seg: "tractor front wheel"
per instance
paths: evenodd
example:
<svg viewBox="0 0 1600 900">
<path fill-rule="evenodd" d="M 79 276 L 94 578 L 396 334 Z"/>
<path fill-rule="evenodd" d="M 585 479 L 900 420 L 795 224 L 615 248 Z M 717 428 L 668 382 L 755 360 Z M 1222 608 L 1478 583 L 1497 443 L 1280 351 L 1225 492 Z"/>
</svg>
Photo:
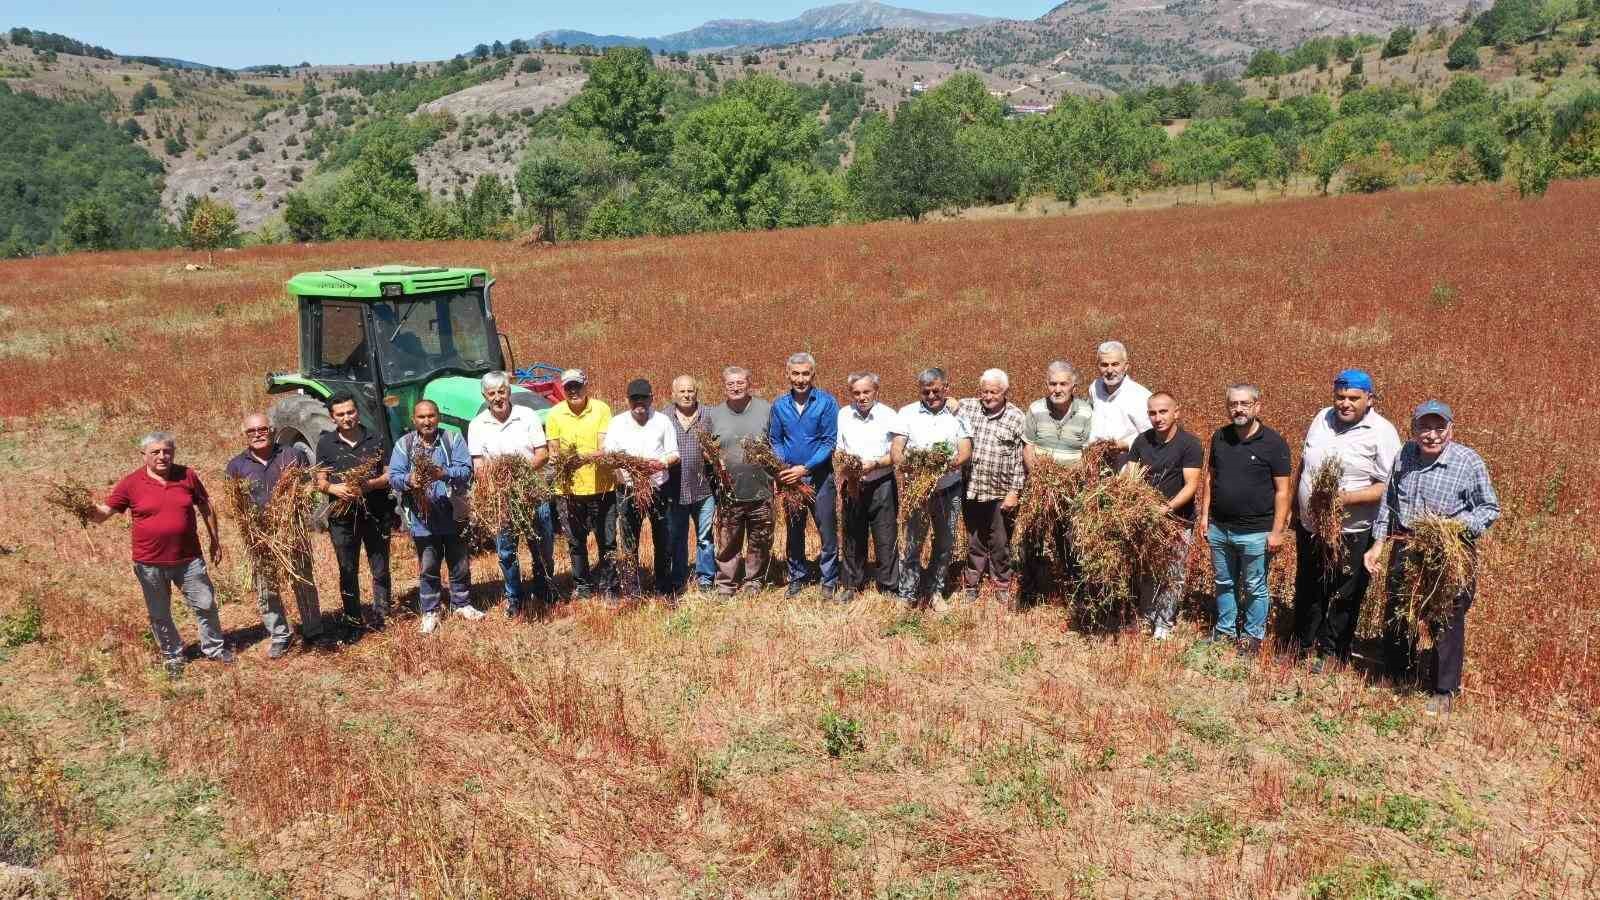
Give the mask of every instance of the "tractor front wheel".
<svg viewBox="0 0 1600 900">
<path fill-rule="evenodd" d="M 269 422 L 278 445 L 299 446 L 306 457 L 316 464 L 316 445 L 322 433 L 334 430 L 335 426 L 324 404 L 315 398 L 304 394 L 291 394 L 281 397 L 269 410 Z"/>
</svg>

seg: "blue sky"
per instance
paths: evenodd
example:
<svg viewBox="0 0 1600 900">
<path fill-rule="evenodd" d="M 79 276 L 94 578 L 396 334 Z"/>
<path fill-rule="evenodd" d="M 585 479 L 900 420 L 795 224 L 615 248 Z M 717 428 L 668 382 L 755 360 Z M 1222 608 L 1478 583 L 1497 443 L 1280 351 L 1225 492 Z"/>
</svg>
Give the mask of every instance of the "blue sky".
<svg viewBox="0 0 1600 900">
<path fill-rule="evenodd" d="M 555 28 L 647 36 L 688 29 L 714 18 L 786 19 L 828 0 L 686 0 L 676 3 L 634 0 L 591 0 L 581 3 L 517 3 L 501 0 L 457 6 L 413 0 L 347 0 L 343 2 L 300 0 L 218 0 L 209 3 L 114 0 L 46 2 L 26 0 L 4 12 L 3 27 L 22 26 L 61 33 L 123 53 L 166 56 L 231 67 L 269 63 L 375 63 L 448 57 L 481 41 L 526 37 Z M 1048 0 L 899 0 L 892 5 L 942 12 L 967 12 L 1015 18 L 1035 18 L 1056 4 Z"/>
</svg>

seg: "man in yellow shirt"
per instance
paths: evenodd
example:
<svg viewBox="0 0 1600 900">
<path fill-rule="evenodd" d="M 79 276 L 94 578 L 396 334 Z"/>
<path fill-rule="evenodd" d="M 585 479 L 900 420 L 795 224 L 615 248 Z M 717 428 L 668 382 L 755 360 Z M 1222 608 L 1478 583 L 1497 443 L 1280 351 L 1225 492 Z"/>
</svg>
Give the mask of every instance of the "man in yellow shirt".
<svg viewBox="0 0 1600 900">
<path fill-rule="evenodd" d="M 559 508 L 567 538 L 575 595 L 579 600 L 589 597 L 598 589 L 608 602 L 617 596 L 616 572 L 612 560 L 616 545 L 614 478 L 610 468 L 597 463 L 613 415 L 607 403 L 587 396 L 587 376 L 581 369 L 568 369 L 561 376 L 566 399 L 550 410 L 544 426 L 552 457 L 558 459 L 564 449 L 575 450 L 583 461 L 566 480 L 558 477 Z M 597 559 L 591 569 L 587 540 L 592 531 L 596 538 Z"/>
</svg>

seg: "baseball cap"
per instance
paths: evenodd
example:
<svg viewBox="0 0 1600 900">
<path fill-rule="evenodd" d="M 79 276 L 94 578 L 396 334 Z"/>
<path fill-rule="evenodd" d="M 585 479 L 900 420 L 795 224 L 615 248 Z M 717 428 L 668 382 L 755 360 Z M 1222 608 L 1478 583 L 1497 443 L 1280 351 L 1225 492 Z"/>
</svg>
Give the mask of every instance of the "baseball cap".
<svg viewBox="0 0 1600 900">
<path fill-rule="evenodd" d="M 1412 417 L 1413 423 L 1425 416 L 1436 415 L 1442 418 L 1448 423 L 1453 422 L 1453 414 L 1449 406 L 1439 401 L 1430 399 L 1417 406 L 1414 411 Z"/>
<path fill-rule="evenodd" d="M 1360 390 L 1370 393 L 1374 393 L 1374 383 L 1369 373 L 1360 369 L 1351 368 L 1342 371 L 1335 377 L 1333 385 L 1335 390 Z"/>
<path fill-rule="evenodd" d="M 629 398 L 640 397 L 649 397 L 653 395 L 652 387 L 649 381 L 642 378 L 632 380 L 628 385 L 626 393 Z"/>
<path fill-rule="evenodd" d="M 581 369 L 574 368 L 563 371 L 561 375 L 561 382 L 563 386 L 570 384 L 586 385 L 587 381 L 586 373 Z"/>
</svg>

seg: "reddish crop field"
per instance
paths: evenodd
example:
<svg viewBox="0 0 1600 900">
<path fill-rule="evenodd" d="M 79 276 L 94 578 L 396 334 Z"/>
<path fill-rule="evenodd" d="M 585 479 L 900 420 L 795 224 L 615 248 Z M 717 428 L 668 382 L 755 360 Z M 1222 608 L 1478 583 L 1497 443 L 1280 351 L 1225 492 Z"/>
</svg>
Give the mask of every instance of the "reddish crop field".
<svg viewBox="0 0 1600 900">
<path fill-rule="evenodd" d="M 1481 188 L 1062 218 L 870 226 L 530 248 L 501 243 L 284 245 L 220 254 L 216 271 L 184 271 L 185 252 L 95 254 L 1 263 L 0 462 L 16 495 L 0 519 L 0 615 L 31 603 L 43 611 L 43 638 L 0 656 L 0 676 L 17 698 L 0 700 L 0 774 L 53 835 L 50 876 L 81 896 L 179 894 L 197 884 L 220 895 L 469 896 L 1357 896 L 1366 882 L 1458 894 L 1575 896 L 1600 891 L 1600 748 L 1598 468 L 1581 462 L 1600 328 L 1600 183 L 1559 183 L 1537 203 Z M 1383 411 L 1402 427 L 1412 405 L 1434 396 L 1455 407 L 1458 437 L 1486 457 L 1506 511 L 1485 546 L 1468 638 L 1466 695 L 1449 721 L 1421 721 L 1418 702 L 1350 672 L 1313 677 L 1278 655 L 1248 666 L 1191 647 L 1069 632 L 1060 609 L 1013 616 L 985 609 L 909 619 L 883 601 L 842 610 L 813 603 L 571 609 L 531 627 L 494 620 L 423 640 L 405 626 L 349 648 L 269 665 L 258 646 L 227 673 L 199 666 L 175 688 L 156 678 L 120 523 L 84 533 L 35 501 L 50 475 L 69 471 L 102 486 L 136 465 L 135 436 L 158 426 L 179 432 L 180 456 L 218 480 L 242 413 L 264 407 L 263 373 L 296 367 L 295 317 L 281 285 L 295 271 L 395 262 L 486 266 L 518 359 L 587 367 L 604 399 L 641 374 L 662 386 L 682 372 L 715 386 L 722 365 L 747 365 L 766 397 L 782 390 L 782 359 L 800 348 L 817 355 L 823 385 L 841 395 L 848 370 L 881 372 L 887 402 L 910 402 L 918 368 L 942 365 L 967 396 L 984 367 L 1008 369 L 1019 404 L 1041 395 L 1045 363 L 1063 357 L 1089 371 L 1098 341 L 1126 342 L 1136 380 L 1179 397 L 1188 428 L 1204 436 L 1223 422 L 1225 385 L 1250 380 L 1264 390 L 1263 417 L 1296 447 L 1338 369 L 1357 365 L 1375 374 Z M 95 779 L 133 746 L 153 760 L 151 782 L 205 785 L 216 832 L 203 877 L 130 850 L 153 841 Z M 227 626 L 244 633 L 256 620 L 236 563 L 218 573 Z M 823 714 L 848 715 L 862 726 L 865 750 L 835 758 L 824 751 Z M 324 608 L 336 603 L 330 553 L 318 548 Z M 409 555 L 395 560 L 398 592 L 415 594 Z M 491 556 L 474 564 L 479 581 L 498 579 Z"/>
</svg>

